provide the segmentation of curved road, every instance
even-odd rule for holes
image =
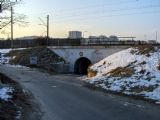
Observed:
[[[160,120],[160,106],[141,101],[135,100],[128,98],[104,93],[91,90],[87,88],[83,87],[82,82],[79,81],[80,77],[75,75],[51,75],[43,71],[39,71],[35,69],[30,69],[13,67],[6,65],[0,65],[0,71],[8,76],[13,79],[19,82],[26,89],[32,92],[38,102],[40,103],[43,114],[42,120]]]

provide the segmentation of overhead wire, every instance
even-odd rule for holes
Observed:
[[[54,16],[61,16],[61,13],[67,13],[72,14],[74,12],[82,11],[92,9],[90,8],[95,8],[93,9],[97,8],[101,8],[107,6],[112,6],[121,5],[125,5],[129,3],[135,3],[136,1],[135,0],[131,1],[125,0],[122,2],[123,1],[119,2],[113,3],[97,4],[99,5],[95,4],[97,5],[93,5],[78,7],[74,8],[66,9],[57,10],[56,13],[53,9],[53,11],[51,10],[46,12],[34,13],[30,13],[27,15],[32,15],[47,14],[54,14]]]
[[[131,14],[135,15],[135,13],[127,13],[123,14],[125,13],[121,14],[122,13],[118,14],[112,14],[110,13],[114,13],[118,12],[118,13],[123,11],[127,12],[125,11],[138,10],[144,10],[152,8],[160,8],[160,5],[150,5],[146,6],[142,6],[138,7],[126,8],[117,9],[109,10],[108,11],[104,10],[102,13],[101,10],[97,12],[86,13],[82,14],[78,13],[76,15],[72,15],[64,17],[62,16],[63,17],[59,17],[53,16],[56,18],[53,20],[51,20],[52,22],[57,23],[62,22],[66,22],[68,20],[81,20],[94,18],[95,15],[97,18],[104,16],[109,17],[119,16],[123,16],[126,15]],[[146,13],[145,11],[144,14],[151,13],[155,13],[153,12],[147,11]],[[138,14],[143,14],[142,11],[142,13],[138,13],[136,12]],[[105,14],[109,14],[111,15],[107,15]],[[156,12],[157,14],[157,11]]]
[[[60,17],[56,17],[55,15],[55,18],[59,20],[67,18],[71,18],[83,16],[88,16],[94,14],[92,15],[100,14],[111,13],[124,11],[137,10],[143,9],[154,8],[159,8],[160,6],[160,5],[152,5],[148,6],[138,7],[129,8],[125,8],[112,10],[106,11],[104,9],[103,13],[102,11],[96,11],[88,13],[82,13],[84,14],[77,13],[74,15],[67,16],[63,17],[64,16]]]
[[[125,0],[123,2],[121,1],[115,3],[111,3],[97,4],[99,5],[95,4],[97,5],[92,5],[80,7],[73,8],[67,9],[63,9],[58,11],[58,12],[65,13],[75,11],[73,12],[78,11],[80,11],[92,8],[101,7],[108,6],[112,6],[126,4],[131,3],[135,3],[135,1],[131,1]]]
[[[139,12],[134,13],[122,14],[108,15],[100,16],[96,17],[97,18],[99,19],[94,19],[96,18],[95,17],[91,17],[87,18],[83,19],[85,18],[80,18],[76,19],[76,18],[71,20],[77,21],[82,21],[80,22],[85,21],[93,20],[91,21],[95,20],[98,20],[102,18],[106,18],[115,17],[124,16],[137,15],[149,14],[153,14],[154,13],[155,14],[160,13],[160,11],[150,11],[148,12],[143,12],[137,13]],[[59,23],[65,22],[69,21],[67,22],[72,21],[68,19],[68,20],[58,21],[54,21],[54,23]]]
[[[126,4],[135,2],[136,1],[131,1],[125,0],[122,2],[110,3],[97,5],[93,5],[81,7],[74,9],[75,8],[67,9],[60,10],[62,11],[61,15],[56,15],[56,13],[52,16],[54,16],[54,20],[51,20],[57,23],[58,22],[62,22],[68,20],[73,20],[77,19],[75,20],[84,19],[90,19],[90,16],[96,16],[98,17],[103,15],[104,16],[109,16],[105,14],[109,14],[118,12],[127,11],[134,10],[134,11],[138,10],[154,8],[159,8],[160,6],[160,5],[153,5],[143,6],[128,8],[115,9],[111,10],[106,10],[104,7],[108,5],[117,5],[121,4],[126,5]],[[87,10],[87,9],[90,10],[90,8],[95,8],[97,9],[97,7],[100,8],[101,6],[101,9],[100,9],[89,12],[85,12],[84,9]],[[122,15],[117,14],[115,15],[109,15],[112,16],[118,16]],[[53,13],[51,10],[50,12],[49,12],[45,14]],[[62,16],[62,13],[66,13],[68,14],[63,14]],[[128,13],[131,14],[133,13]],[[103,6],[103,10],[102,8]],[[43,12],[42,14],[44,14]]]

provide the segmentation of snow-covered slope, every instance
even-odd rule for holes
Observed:
[[[143,97],[147,99],[151,99],[153,100],[160,101],[160,49],[150,46],[142,46],[140,47],[130,48],[112,55],[106,58],[92,66],[89,71],[93,71],[97,73],[97,75],[89,80],[89,83],[95,85],[96,87],[100,87],[106,90],[125,94],[130,95],[134,95]]]

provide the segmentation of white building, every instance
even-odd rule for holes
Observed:
[[[69,38],[72,39],[81,39],[82,37],[82,32],[80,31],[69,31]]]
[[[159,43],[155,40],[148,40],[148,43],[153,44]]]
[[[107,36],[103,35],[99,35],[101,36],[89,36],[89,39],[95,40],[106,41],[110,41],[110,40]]]
[[[108,37],[104,35],[100,35],[98,38],[102,41],[109,41],[109,38]]]
[[[109,38],[110,41],[119,41],[118,37],[114,35],[111,35]]]

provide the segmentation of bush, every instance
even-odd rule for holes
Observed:
[[[134,70],[132,68],[128,68],[124,67],[126,68],[120,67],[117,68],[108,73],[106,74],[108,74],[112,77],[130,77],[134,74]]]
[[[97,71],[93,71],[93,70],[89,68],[87,71],[88,71],[87,77],[88,76],[90,78],[95,77],[97,75]]]

